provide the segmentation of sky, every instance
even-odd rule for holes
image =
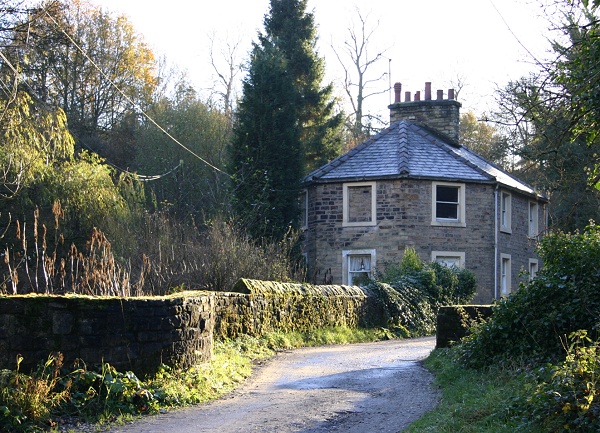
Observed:
[[[480,115],[494,107],[494,89],[537,69],[534,58],[541,59],[548,57],[548,20],[536,0],[308,0],[308,10],[314,12],[319,38],[318,53],[326,59],[327,79],[336,85],[336,94],[342,97],[341,79],[343,71],[332,47],[340,49],[358,20],[357,9],[367,20],[367,26],[376,27],[369,46],[373,53],[383,50],[385,57],[372,68],[373,77],[388,74],[378,85],[378,90],[387,88],[389,83],[401,82],[404,91],[424,91],[425,82],[432,82],[432,90],[443,89],[444,93],[460,79],[464,85],[458,96],[463,112],[470,109]],[[112,12],[126,15],[157,56],[165,56],[170,63],[185,71],[197,89],[210,89],[215,77],[209,62],[209,35],[214,35],[216,43],[240,41],[240,62],[246,58],[252,42],[263,27],[263,19],[269,8],[269,0],[221,0],[215,1],[179,0],[89,0],[94,4]],[[385,114],[392,95],[385,93],[365,100],[367,111]]]

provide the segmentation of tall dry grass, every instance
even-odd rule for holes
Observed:
[[[58,201],[52,208],[54,226],[49,229],[40,220],[39,209],[34,212],[32,224],[10,220],[0,237],[4,267],[0,271],[0,293],[7,294],[39,293],[52,294],[71,293],[106,296],[142,296],[161,295],[184,289],[227,291],[240,278],[249,278],[284,281],[304,281],[305,269],[296,253],[300,234],[292,231],[280,242],[258,242],[251,239],[234,222],[219,218],[207,222],[202,226],[174,221],[167,214],[146,214],[129,234],[131,247],[126,257],[116,255],[108,238],[101,230],[95,228],[85,246],[67,245],[59,227],[64,214]]]

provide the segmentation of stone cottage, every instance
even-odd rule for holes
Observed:
[[[400,261],[406,246],[414,247],[422,259],[464,267],[474,272],[479,283],[475,302],[486,303],[509,293],[517,288],[520,280],[536,273],[541,264],[534,250],[538,236],[546,230],[546,199],[528,185],[459,144],[459,112],[461,104],[454,99],[454,91],[449,89],[446,100],[441,90],[437,91],[436,99],[431,98],[431,83],[426,83],[424,98],[417,91],[412,102],[410,92],[405,92],[405,100],[401,103],[401,86],[398,82],[395,86],[395,101],[390,107],[390,126],[377,135],[311,173],[304,179],[305,191],[303,199],[304,253],[315,281],[351,285],[357,277],[369,275],[383,263]]]

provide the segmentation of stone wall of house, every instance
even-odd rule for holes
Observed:
[[[372,209],[371,190],[371,186],[359,186],[348,189],[348,199],[349,205],[348,222],[353,223],[366,222],[371,220]]]
[[[305,233],[304,250],[307,254],[310,272],[315,282],[324,283],[343,284],[342,251],[375,250],[377,267],[381,268],[385,262],[399,262],[406,247],[414,247],[423,260],[431,261],[433,251],[465,252],[465,267],[473,271],[477,278],[479,289],[474,303],[489,303],[494,297],[495,273],[495,186],[490,184],[466,184],[465,196],[466,204],[466,227],[432,225],[432,182],[427,180],[407,179],[403,180],[385,180],[377,182],[377,226],[343,227],[342,215],[343,197],[341,183],[313,184],[308,191],[308,229]],[[513,193],[513,220],[520,228],[515,228],[511,239],[504,241],[500,248],[519,248],[523,252],[523,258],[534,257],[533,248],[522,231],[522,216],[528,213],[528,200],[519,198]],[[514,285],[518,285],[518,267],[512,274]],[[513,264],[520,266],[522,262],[520,257],[515,257]]]
[[[510,255],[511,261],[511,285],[513,291],[517,289],[519,285],[527,276],[523,274],[529,272],[529,259],[539,259],[535,252],[536,238],[529,236],[529,208],[530,198],[511,192],[511,227],[510,232],[499,231],[498,240],[498,255],[505,254]],[[545,223],[544,210],[542,206],[538,206],[538,232],[545,232]],[[499,195],[504,190],[500,190]],[[498,284],[500,288],[500,280]]]
[[[27,371],[54,352],[61,352],[68,364],[79,358],[89,365],[96,365],[104,361],[122,370],[130,370],[142,374],[154,371],[162,363],[184,367],[209,360],[212,352],[214,296],[204,291],[173,296],[152,298],[96,298],[81,296],[50,296],[32,295],[0,297],[0,368],[15,368],[17,355],[23,356],[22,371]]]

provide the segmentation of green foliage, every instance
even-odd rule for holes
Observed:
[[[291,79],[289,84],[295,88],[300,98],[296,101],[300,128],[300,139],[303,149],[303,169],[306,173],[310,172],[338,156],[341,150],[341,130],[343,122],[343,113],[335,113],[335,102],[332,84],[322,85],[325,75],[325,63],[316,50],[317,36],[314,14],[307,11],[307,0],[271,0],[269,13],[264,19],[265,33],[259,36],[260,43],[265,46],[272,42],[284,55]]]
[[[574,12],[564,15],[561,29],[566,37],[566,42],[555,41],[553,45],[554,50],[559,56],[551,75],[557,85],[561,86],[569,97],[569,107],[573,114],[572,119],[574,123],[568,127],[576,134],[583,134],[590,144],[598,145],[597,137],[600,132],[600,125],[597,118],[600,114],[600,94],[598,90],[599,81],[597,75],[600,56],[600,44],[598,43],[600,34],[600,24],[594,11],[584,7],[580,9],[576,8]]]
[[[526,400],[525,409],[529,416],[545,427],[548,431],[581,432],[600,431],[600,341],[593,342],[587,335],[587,331],[583,330],[570,335],[567,355],[565,360],[557,365],[547,365],[536,370],[533,375],[538,380],[539,384],[533,395]]]
[[[60,199],[61,205],[66,212],[67,222],[76,222],[79,237],[83,233],[90,233],[96,225],[109,230],[114,225],[127,220],[130,214],[130,208],[113,180],[114,171],[100,159],[97,155],[82,151],[77,158],[62,164],[44,186],[40,186],[47,197],[43,202]]]
[[[23,33],[17,30],[13,36],[16,42],[6,50],[9,59],[22,68],[22,72],[42,103],[61,108],[67,114],[70,131],[75,137],[80,148],[90,148],[105,157],[116,156],[111,162],[126,167],[131,163],[125,150],[132,147],[132,139],[124,140],[117,132],[117,127],[125,124],[133,109],[130,100],[145,108],[157,84],[154,55],[136,32],[126,17],[113,15],[99,7],[80,1],[65,0],[46,5],[27,25],[31,31]],[[74,46],[74,41],[88,57]],[[22,57],[28,60],[20,65]]]
[[[438,263],[428,263],[421,260],[414,248],[406,248],[401,262],[397,264],[393,263],[387,263],[382,271],[376,275],[376,281],[366,285],[383,303],[389,327],[405,329],[412,335],[429,335],[435,333],[437,311],[440,306],[467,303],[473,299],[477,288],[474,274],[469,270],[453,267],[449,268]]]
[[[473,299],[477,288],[474,274],[466,269],[455,267],[448,267],[436,262],[431,263],[422,261],[414,248],[407,247],[400,264],[386,263],[383,270],[375,276],[377,281],[405,288],[411,286],[423,293],[427,298],[429,303],[435,308],[442,305],[464,304],[469,302]]]
[[[498,129],[484,122],[478,120],[474,112],[470,111],[460,115],[459,130],[459,143],[480,155],[489,161],[499,165],[506,169],[509,169],[508,158],[508,147],[505,139],[503,139]]]
[[[536,278],[505,299],[500,300],[494,307],[491,320],[476,326],[461,346],[463,359],[469,366],[483,366],[499,363],[533,363],[559,360],[564,357],[562,338],[580,329],[596,333],[600,311],[600,228],[592,224],[582,233],[554,233],[547,236],[540,242],[539,253],[545,265]]]
[[[141,122],[136,131],[137,143],[135,155],[135,170],[142,175],[167,174],[148,183],[148,193],[152,193],[159,211],[168,212],[182,220],[191,219],[199,221],[203,218],[209,218],[226,209],[226,177],[181,147],[177,145],[151,122]],[[226,115],[201,100],[187,82],[179,82],[172,97],[162,97],[151,105],[148,112],[156,122],[188,149],[214,166],[223,169],[227,166],[227,143],[231,139]]]
[[[542,191],[547,191],[551,199],[549,204],[550,224],[563,230],[583,229],[590,219],[598,220],[600,204],[600,162],[598,149],[600,145],[600,83],[599,79],[600,39],[600,23],[598,19],[597,2],[587,2],[563,0],[553,3],[558,13],[549,15],[550,26],[556,30],[552,37],[553,60],[541,65],[539,72],[512,82],[498,96],[500,111],[497,124],[514,126],[510,128],[503,128],[508,141],[519,163],[515,168],[520,171],[519,175]]]
[[[426,294],[420,290],[412,286],[405,280],[398,280],[395,284],[391,285],[385,283],[373,282],[369,283],[366,288],[370,295],[373,296],[381,302],[383,319],[387,321],[387,327],[400,335],[411,336],[431,335],[435,333],[435,327],[436,313],[433,309]]]
[[[254,46],[248,78],[244,81],[244,95],[238,106],[238,122],[232,147],[233,199],[234,211],[252,237],[257,238],[264,236],[280,240],[290,227],[297,227],[299,214],[298,200],[302,170],[302,152],[299,134],[298,116],[296,107],[298,96],[290,82],[291,78],[287,69],[287,60],[276,46]]]
[[[113,413],[157,413],[159,406],[159,402],[152,389],[145,384],[133,373],[129,371],[122,373],[109,364],[103,363],[98,371],[88,369],[85,365],[75,365],[75,369],[63,378],[71,383],[69,398],[63,405],[63,410],[77,417],[94,419],[102,414]]]
[[[0,431],[33,431],[47,425],[54,411],[68,399],[69,394],[70,382],[65,382],[60,375],[60,370],[62,366],[62,355],[52,356],[35,371],[30,375],[19,372],[19,366],[23,359],[20,356],[17,360],[17,366],[15,371],[5,370],[0,370]]]
[[[67,129],[67,120],[63,111],[58,109],[50,109],[35,104],[33,98],[24,92],[17,92],[8,99],[0,99],[0,112],[2,116],[0,122],[0,162],[2,169],[2,184],[1,196],[11,198],[17,194],[23,189],[52,177],[54,173],[53,168],[62,162],[72,160],[74,153],[74,141]]]

